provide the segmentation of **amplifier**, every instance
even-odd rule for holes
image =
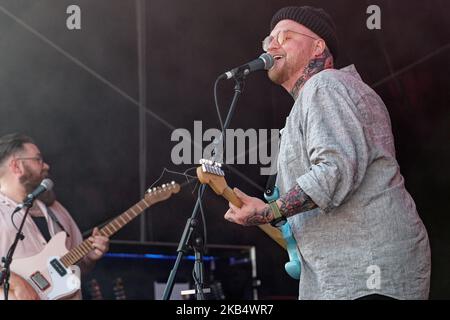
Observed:
[[[93,271],[83,277],[82,284],[83,298],[97,300],[121,300],[125,299],[138,300],[161,300],[169,274],[173,268],[177,255],[178,243],[148,242],[118,241],[111,240],[110,250],[102,259],[98,261]],[[233,299],[242,300],[258,300],[258,287],[255,248],[252,246],[208,245],[204,254],[204,283],[206,299],[215,300]],[[195,299],[195,294],[189,294],[195,288],[193,278],[194,261],[193,250],[184,255],[175,278],[175,283],[171,298],[172,300]]]

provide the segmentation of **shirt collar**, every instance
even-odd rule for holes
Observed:
[[[20,204],[18,203],[7,196],[0,191],[0,204],[2,204],[10,208],[15,208]],[[39,209],[44,212],[44,216],[45,215],[47,214],[43,211],[43,207],[40,200],[36,199],[33,205],[30,209],[30,212],[32,212]],[[22,208],[21,212],[23,210]]]
[[[352,65],[349,65],[340,69],[340,71],[345,72],[356,78],[361,81],[362,81],[362,79],[357,70],[354,64],[350,64]]]

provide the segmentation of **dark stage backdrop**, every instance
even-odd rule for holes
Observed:
[[[58,198],[70,211],[82,230],[86,231],[124,211],[142,197],[143,189],[159,178],[164,168],[181,172],[193,167],[195,148],[191,146],[191,164],[173,164],[171,153],[178,141],[170,141],[174,130],[184,128],[194,137],[194,121],[201,121],[202,133],[211,128],[219,128],[213,97],[213,82],[220,73],[257,57],[261,52],[260,42],[269,31],[269,19],[277,9],[286,5],[312,5],[325,8],[335,18],[341,43],[338,68],[354,62],[364,80],[380,94],[390,112],[399,162],[409,191],[415,199],[419,213],[427,228],[432,246],[432,279],[431,298],[450,298],[450,282],[447,271],[450,266],[449,200],[450,182],[450,92],[447,78],[450,70],[450,3],[445,0],[417,1],[323,1],[245,0],[241,1],[175,0],[0,0],[0,134],[22,132],[34,137],[49,164]],[[256,245],[258,274],[261,280],[260,297],[297,296],[297,284],[283,273],[285,254],[258,229],[239,227],[222,219],[228,204],[208,190],[204,202],[209,244]],[[290,96],[268,80],[262,71],[249,76],[230,128],[255,129],[282,128],[292,103]],[[178,242],[196,198],[195,181],[190,181],[181,192],[167,201],[148,210],[143,219],[137,219],[117,234],[114,239],[144,241]],[[260,164],[234,164],[227,181],[252,195],[261,196],[266,177],[260,174]],[[381,8],[381,30],[369,30],[366,25],[368,6],[376,4]],[[223,117],[233,94],[233,83],[224,81],[218,89]],[[69,30],[66,23],[71,14],[65,12],[71,4],[81,8],[81,30]],[[165,173],[160,183],[172,180],[187,182],[183,176]]]

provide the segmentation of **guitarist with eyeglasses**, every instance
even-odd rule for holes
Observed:
[[[268,73],[270,80],[286,89],[295,101],[281,135],[276,185],[280,192],[280,197],[269,204],[257,198],[249,196],[237,189],[233,190],[243,206],[236,206],[231,201],[224,219],[246,226],[261,225],[270,223],[277,228],[289,223],[296,241],[302,268],[299,283],[299,299],[428,299],[430,285],[431,259],[428,235],[411,196],[406,189],[395,154],[395,147],[389,114],[383,102],[376,92],[363,82],[353,65],[338,70],[333,67],[338,53],[338,37],[331,16],[322,9],[305,6],[282,8],[273,15],[270,25],[270,34],[263,40],[263,50],[273,56],[275,63]]]
[[[17,233],[17,229],[21,222],[24,215],[24,208],[13,215],[11,215],[14,210],[28,194],[38,187],[42,180],[48,177],[50,167],[43,159],[39,149],[31,138],[22,134],[13,133],[0,137],[0,256],[5,257]],[[56,199],[53,193],[48,192],[43,194],[42,201],[37,198],[29,211],[22,232],[25,237],[22,241],[19,241],[12,260],[35,256],[42,251],[51,238],[59,232],[64,231],[66,235],[65,247],[69,250],[79,245],[83,240],[80,230],[69,213]],[[82,274],[88,272],[94,267],[96,261],[100,259],[109,249],[109,238],[103,235],[95,228],[89,240],[94,248],[78,264]],[[40,297],[30,283],[12,271],[10,276],[9,299],[28,300],[36,300]],[[69,299],[80,299],[82,291],[78,290]],[[44,281],[42,277],[36,277],[34,281],[39,285]],[[4,297],[3,288],[0,288],[0,300]]]

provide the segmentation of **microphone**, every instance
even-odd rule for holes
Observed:
[[[32,192],[29,194],[27,196],[20,205],[18,205],[16,209],[15,208],[14,213],[20,210],[25,207],[31,207],[31,205],[36,198],[41,194],[48,190],[52,189],[54,184],[52,180],[47,178],[47,179],[42,180],[41,184]]]
[[[258,58],[243,65],[226,72],[219,77],[221,79],[229,79],[238,76],[245,76],[254,71],[263,70],[267,70],[271,68],[274,64],[274,60],[272,56],[268,53],[263,53]]]
[[[32,200],[30,201],[32,201],[45,191],[50,190],[52,189],[54,184],[51,179],[47,179],[44,179],[41,183],[32,193],[28,194],[24,201],[24,202]]]

